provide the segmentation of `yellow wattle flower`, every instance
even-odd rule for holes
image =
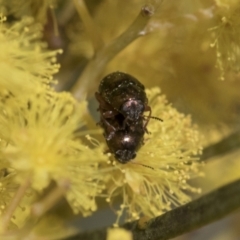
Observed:
[[[1,5],[0,11],[6,15],[12,15],[18,19],[20,18],[20,19],[24,16],[34,17],[36,22],[39,22],[45,24],[47,21],[47,13],[50,9],[55,7],[57,1],[55,0],[2,0],[0,1]]]
[[[152,115],[163,119],[163,122],[151,120],[147,127],[151,134],[145,134],[145,143],[137,153],[137,157],[126,164],[115,162],[115,166],[106,176],[108,196],[107,201],[111,201],[115,196],[119,194],[123,196],[123,201],[118,212],[118,220],[125,210],[127,210],[128,216],[127,220],[138,219],[142,214],[152,218],[174,207],[190,201],[190,196],[186,193],[191,192],[199,192],[200,190],[190,186],[186,181],[200,175],[198,169],[200,165],[196,156],[201,153],[200,136],[196,128],[192,125],[190,117],[180,113],[169,104],[167,102],[164,96],[160,95],[159,87],[147,90],[150,107],[152,107]]]
[[[69,181],[70,185],[70,189],[66,195],[75,212],[81,211],[84,215],[96,209],[94,197],[101,191],[102,186],[98,183],[101,177],[97,173],[97,160],[106,158],[101,147],[94,149],[90,149],[82,143],[80,139],[76,139],[75,135],[76,131],[80,131],[84,124],[82,118],[84,114],[86,106],[84,102],[78,104],[68,93],[60,93],[48,92],[47,97],[43,92],[39,92],[39,94],[29,97],[25,104],[15,108],[11,104],[1,105],[1,109],[4,109],[4,114],[0,120],[0,124],[2,128],[9,128],[7,141],[9,143],[3,151],[3,156],[10,162],[10,166],[17,171],[16,179],[18,183],[22,183],[26,179],[30,179],[32,188],[37,191],[40,191],[47,187],[52,179],[61,185],[63,180]],[[16,102],[19,100],[13,98]]]
[[[48,89],[51,82],[53,84],[52,75],[58,72],[59,64],[56,64],[56,55],[62,50],[52,51],[46,49],[46,45],[41,40],[41,33],[42,27],[38,24],[34,23],[32,18],[26,17],[12,25],[5,23],[6,18],[2,17],[0,20],[0,66],[2,70],[0,73],[0,91],[6,90],[14,95],[25,95],[37,92],[39,88],[44,88]]]
[[[216,47],[217,59],[217,66],[221,71],[221,80],[225,80],[225,72],[232,71],[239,72],[240,68],[239,66],[240,58],[240,45],[238,40],[240,33],[239,29],[240,23],[240,19],[239,15],[240,5],[239,1],[233,0],[229,1],[221,0],[215,0],[216,4],[216,15],[217,25],[211,29],[213,34],[212,34],[214,41],[211,45],[212,47]]]

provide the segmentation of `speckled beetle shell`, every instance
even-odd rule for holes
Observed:
[[[99,86],[99,93],[105,101],[111,105],[115,110],[119,112],[126,117],[127,117],[132,121],[136,121],[142,116],[146,105],[147,107],[148,101],[144,87],[137,79],[130,75],[125,73],[119,72],[115,72],[110,74],[103,78]]]
[[[100,120],[99,125],[103,128],[105,139],[111,153],[113,153],[115,158],[121,163],[125,163],[135,158],[137,150],[140,148],[143,143],[144,133],[147,132],[146,126],[151,116],[151,109],[148,105],[148,100],[146,95],[144,86],[135,78],[128,74],[120,72],[115,72],[104,77],[100,83],[98,91],[94,94],[99,103]],[[149,111],[149,116],[147,117],[143,116],[144,111]]]

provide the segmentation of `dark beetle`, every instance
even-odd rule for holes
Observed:
[[[124,128],[126,124],[133,129],[137,123],[143,119],[143,111],[149,111],[149,117],[151,116],[151,109],[148,105],[148,100],[146,95],[144,86],[135,78],[128,74],[120,72],[115,72],[110,74],[103,78],[99,86],[99,92],[96,92],[95,95],[100,104],[99,108],[101,115],[104,119],[114,119],[115,115],[122,114],[124,117],[123,125],[120,127]],[[146,132],[146,126],[149,120],[148,118],[144,126]]]
[[[99,88],[99,92],[94,93],[99,103],[100,119],[99,125],[103,128],[106,141],[110,151],[120,163],[126,163],[136,157],[136,151],[140,148],[143,143],[144,133],[147,132],[146,127],[150,118],[162,120],[155,117],[151,117],[151,108],[148,105],[148,100],[146,95],[144,86],[135,78],[128,74],[120,72],[115,72],[106,76],[101,82]],[[144,111],[149,111],[149,116],[146,117],[143,115]]]

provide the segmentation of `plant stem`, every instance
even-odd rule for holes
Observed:
[[[72,89],[72,92],[76,99],[83,100],[86,96],[88,89],[91,85],[99,76],[102,72],[109,61],[114,57],[122,50],[132,42],[139,37],[144,35],[149,32],[145,29],[150,18],[154,13],[156,7],[160,1],[156,1],[155,5],[147,5],[143,6],[139,14],[135,20],[124,33],[110,43],[105,46],[98,51],[95,55],[89,62],[85,68],[81,75]]]
[[[211,145],[205,148],[201,157],[199,158],[203,161],[215,156],[226,154],[240,147],[240,131],[238,131],[233,133],[227,137],[223,139],[217,143]]]
[[[21,201],[24,196],[26,191],[29,187],[31,182],[30,183],[30,179],[26,179],[19,188],[16,193],[11,202],[4,213],[1,219],[1,230],[3,233],[7,229],[12,217],[15,210]]]
[[[70,20],[74,15],[74,14],[76,11],[76,10],[72,1],[66,1],[65,0],[64,5],[60,10],[59,9],[57,14],[58,24],[61,26],[65,26]]]
[[[188,232],[200,227],[201,227],[226,216],[240,207],[240,180],[231,183],[211,192],[208,194],[187,204],[177,208],[151,220],[146,222],[144,228],[138,224],[142,220],[128,223],[123,225],[122,227],[132,232],[134,240],[164,240],[172,238]],[[73,237],[65,238],[65,240],[78,240],[82,239],[95,240],[106,240],[107,228],[106,228],[91,232],[81,233]]]
[[[66,180],[64,180],[52,191],[42,200],[41,201],[34,204],[33,203],[32,210],[32,215],[36,217],[40,217],[41,216],[54,206],[59,200],[66,192],[69,188],[70,187],[70,183]]]
[[[91,17],[85,4],[84,0],[74,0],[74,3],[77,10],[81,18],[87,32],[90,37],[95,52],[103,46],[104,44],[103,40]]]

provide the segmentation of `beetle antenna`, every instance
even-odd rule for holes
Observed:
[[[162,119],[157,117],[151,116],[150,118],[163,122],[163,120]]]
[[[162,122],[164,121],[160,118],[153,116],[143,116],[146,118],[151,118]]]
[[[144,164],[134,162],[130,162],[133,164],[140,165],[151,169],[154,170],[154,168]]]

